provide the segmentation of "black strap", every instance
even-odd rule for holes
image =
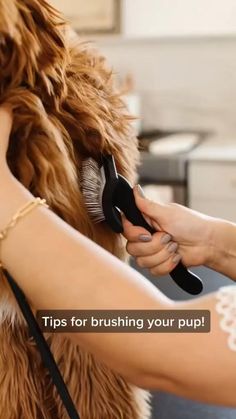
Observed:
[[[43,362],[45,366],[48,370],[51,376],[53,382],[56,387],[61,399],[70,419],[80,419],[79,415],[72,400],[66,385],[64,381],[56,363],[48,345],[34,316],[25,296],[23,292],[16,283],[10,275],[5,269],[4,273],[14,294],[19,306],[26,321],[28,325],[30,333],[34,338],[41,356]]]

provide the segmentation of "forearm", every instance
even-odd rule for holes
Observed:
[[[209,255],[208,259],[207,266],[214,270],[219,272],[229,277],[234,280],[236,280],[236,224],[223,220],[217,219],[212,223],[212,230],[208,247]]]
[[[143,293],[150,299],[154,288],[142,276],[137,274],[116,258],[72,228],[51,211],[42,207],[37,207],[18,222],[14,228],[9,231],[7,238],[2,242],[1,251],[1,259],[5,267],[16,279],[32,300],[36,307],[45,308],[70,308],[93,309],[108,308],[130,308],[130,295],[136,288],[141,302]],[[3,181],[0,190],[0,231],[4,228],[18,209],[33,198],[32,194],[25,189],[13,176],[7,175]],[[114,289],[121,290],[122,303],[121,307],[119,293],[114,300]],[[61,292],[54,293],[56,289],[61,291],[60,284],[67,287]],[[169,301],[163,297],[163,301]],[[77,291],[76,296],[73,291]]]
[[[174,309],[197,310],[210,310],[211,316],[210,333],[179,333],[175,334],[171,333],[167,333],[153,337],[159,340],[158,354],[164,362],[160,364],[159,376],[162,377],[160,389],[173,393],[180,396],[218,405],[232,406],[236,407],[235,389],[236,371],[236,359],[235,352],[229,349],[227,342],[228,334],[221,329],[220,324],[221,316],[217,313],[216,308],[217,301],[215,293],[212,293],[203,297],[183,302],[176,303]]]
[[[49,210],[42,207],[37,207],[17,223],[2,244],[1,253],[1,259],[4,265],[23,290],[31,302],[36,308],[45,309],[112,309],[161,309],[171,307],[171,302],[160,293],[147,281],[140,275],[85,237],[70,227]],[[143,338],[141,334],[137,335],[108,334],[104,335],[80,334],[73,334],[74,339],[112,367],[130,378],[141,375],[145,368],[146,360],[146,354],[142,346]],[[31,194],[18,182],[8,174],[4,179],[1,175],[2,184],[0,191],[0,231],[4,228],[16,210],[32,198]],[[158,388],[158,374],[156,374],[156,385]],[[128,339],[131,345],[126,345]]]
[[[120,309],[145,309],[154,310],[179,308],[186,309],[208,308],[214,305],[213,298],[204,305],[202,298],[198,304],[188,303],[175,304],[167,299],[154,287],[140,275],[98,246],[71,228],[49,210],[39,207],[30,213],[11,230],[2,247],[2,260],[5,266],[25,292],[36,308],[47,309]],[[230,404],[234,403],[233,392],[225,391],[226,387],[235,381],[235,356],[228,351],[224,334],[219,331],[218,320],[215,314],[213,324],[212,335],[194,334],[190,335],[176,334],[145,334],[140,333],[130,334],[72,334],[73,339],[119,373],[123,374],[130,381],[141,386],[158,388],[201,400]],[[4,227],[16,210],[32,197],[14,178],[8,177],[2,183],[0,190],[0,230]],[[210,396],[207,393],[207,388],[211,388]],[[223,367],[223,361],[230,373]]]

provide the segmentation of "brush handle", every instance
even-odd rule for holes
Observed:
[[[123,212],[128,220],[134,225],[143,227],[147,230],[152,234],[153,234],[157,231],[147,223],[142,214],[136,205],[132,187],[131,187],[126,179],[119,175],[119,182],[116,189],[115,196],[115,200],[114,204]],[[201,279],[190,271],[180,262],[170,273],[171,277],[178,286],[188,293],[192,295],[197,295],[201,293],[203,286]]]

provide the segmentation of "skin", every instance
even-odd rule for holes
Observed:
[[[73,334],[69,337],[94,354],[99,359],[133,383],[142,387],[160,389],[197,400],[236,407],[235,389],[236,373],[236,354],[229,350],[227,344],[227,335],[219,328],[219,317],[215,310],[216,299],[214,294],[187,302],[176,303],[168,299],[139,274],[69,226],[47,208],[38,207],[17,223],[2,243],[1,250],[1,259],[5,267],[16,280],[34,306],[41,309],[141,309],[165,310],[182,309],[206,309],[211,311],[211,333],[191,333],[183,334],[179,333],[147,334],[140,333],[126,334],[119,333],[95,334]],[[33,197],[11,174],[5,161],[12,121],[10,110],[3,107],[0,111],[0,177],[1,181],[0,194],[0,232],[19,208]],[[179,251],[182,255],[184,261],[191,261],[191,244],[180,244]],[[215,235],[202,229],[202,234],[211,241],[211,246],[218,249],[212,238]],[[199,233],[199,240],[192,246],[200,250],[203,246],[203,237]],[[136,192],[137,203],[140,207],[146,200],[139,198]],[[145,207],[143,211],[154,219],[154,214]],[[186,234],[190,237],[184,243],[192,242],[191,236],[186,226]],[[189,223],[194,221],[194,214],[189,214]],[[126,224],[126,235],[132,226]],[[199,261],[203,252],[197,250]],[[153,204],[147,201],[150,208],[154,210]],[[140,243],[130,241],[129,246]],[[162,223],[162,218],[158,217],[158,223]],[[145,242],[144,244],[149,246],[151,242]],[[173,229],[176,223],[173,219]],[[157,254],[155,245],[154,254]]]
[[[184,263],[187,267],[203,265],[222,273],[236,281],[236,224],[227,221],[210,217],[177,204],[160,204],[149,200],[144,197],[141,189],[138,185],[135,189],[136,204],[149,222],[157,231],[152,237],[149,232],[140,227],[134,226],[127,220],[123,217],[124,233],[127,240],[127,250],[129,254],[136,258],[136,262],[140,267],[149,269],[151,274],[155,276],[164,275],[170,272],[175,266],[176,257]],[[175,252],[171,251],[173,247],[175,243]]]

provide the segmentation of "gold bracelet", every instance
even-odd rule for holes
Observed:
[[[0,233],[0,246],[2,242],[8,235],[9,231],[9,230],[13,228],[19,220],[20,219],[24,217],[26,215],[36,207],[40,205],[44,205],[47,209],[49,207],[45,199],[42,199],[38,197],[30,201],[17,211],[11,219],[9,223],[7,225]],[[4,267],[3,266],[0,259],[0,268]]]

